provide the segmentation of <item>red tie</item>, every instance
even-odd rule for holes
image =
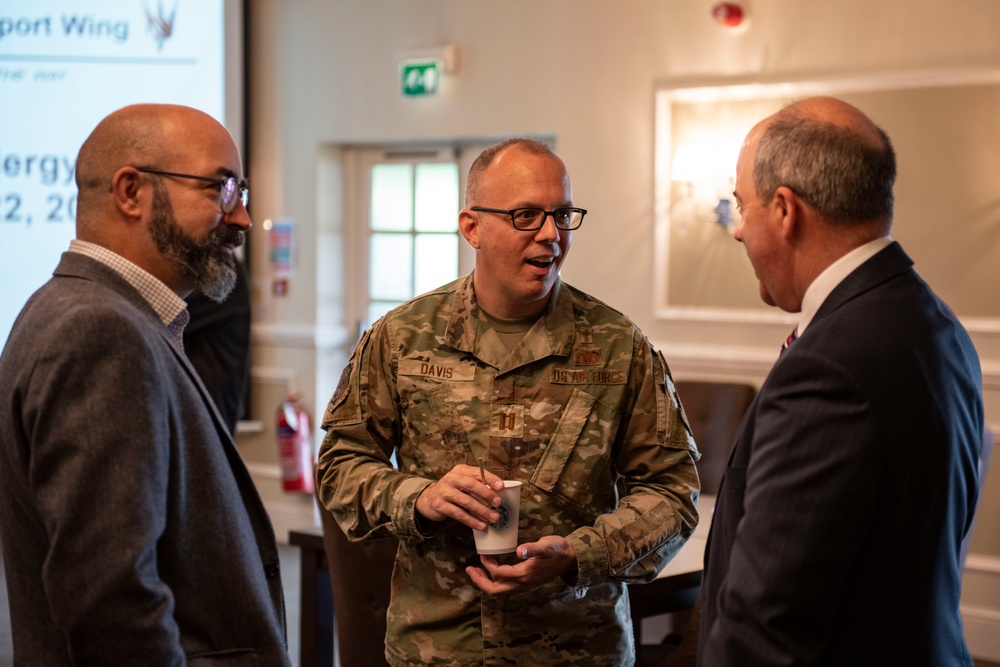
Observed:
[[[781,352],[783,352],[796,340],[797,336],[797,325],[788,336],[782,346]]]

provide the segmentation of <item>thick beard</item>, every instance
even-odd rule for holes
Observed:
[[[236,261],[235,255],[218,250],[221,244],[228,244],[237,247],[243,244],[243,235],[241,231],[227,225],[221,225],[211,232],[201,245],[177,224],[168,195],[161,183],[153,182],[154,198],[152,216],[150,220],[150,233],[159,251],[168,259],[187,277],[194,281],[205,296],[219,303],[223,302],[233,290],[237,279]]]

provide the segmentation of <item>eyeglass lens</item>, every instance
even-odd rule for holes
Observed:
[[[221,189],[221,206],[224,213],[230,213],[235,209],[237,201],[240,199],[245,207],[248,203],[249,197],[248,188],[240,186],[239,182],[235,177],[230,177],[225,179]]]
[[[511,212],[513,222],[515,227],[519,229],[533,229],[541,227],[547,214],[545,210],[538,208],[521,208]],[[551,212],[555,224],[557,228],[569,230],[574,229],[579,225],[584,215],[580,210],[566,209],[557,209]]]

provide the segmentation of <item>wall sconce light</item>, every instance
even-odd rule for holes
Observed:
[[[678,201],[690,209],[695,220],[707,220],[729,232],[733,223],[733,208],[732,193],[734,182],[733,174],[741,143],[733,141],[699,141],[680,145],[674,154],[671,165],[671,180],[677,185]]]

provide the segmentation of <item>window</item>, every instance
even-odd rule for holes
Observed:
[[[432,150],[363,150],[359,158],[356,200],[361,210],[356,217],[355,257],[365,261],[355,264],[355,275],[347,283],[358,285],[353,301],[358,305],[356,317],[364,329],[392,308],[411,298],[454,280],[470,271],[473,263],[472,252],[458,232],[458,215],[461,205],[465,169],[457,150],[446,148]]]

